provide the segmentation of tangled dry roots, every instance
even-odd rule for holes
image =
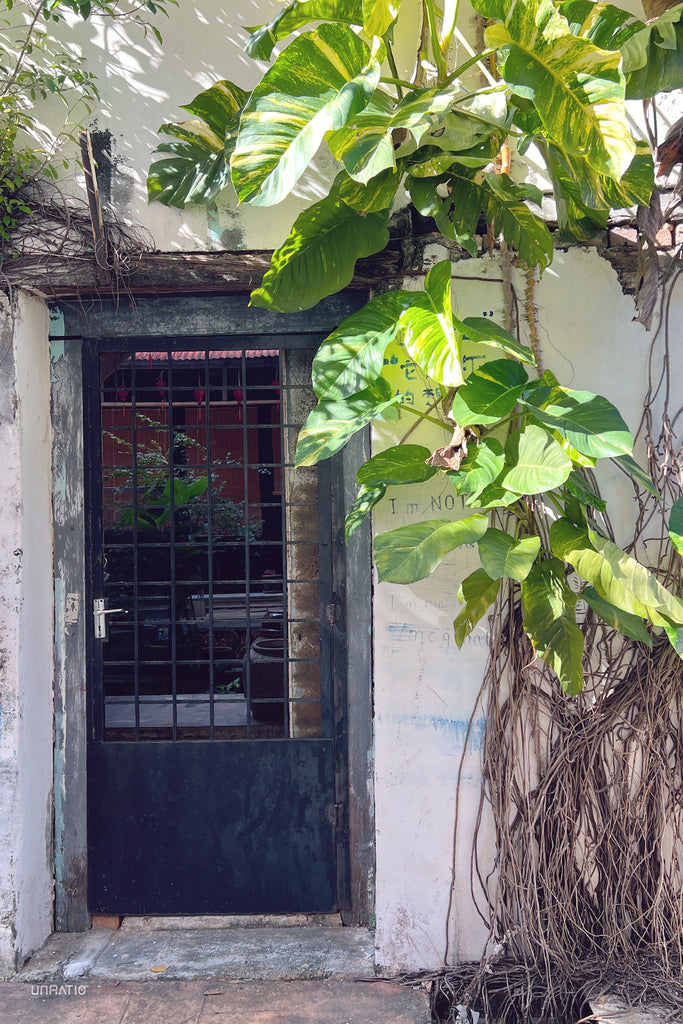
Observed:
[[[471,1020],[468,1007],[483,1013],[487,1022],[593,1020],[586,1000],[601,991],[614,990],[631,1002],[660,1002],[669,1007],[669,1019],[683,1022],[683,662],[664,636],[654,637],[653,647],[625,639],[586,612],[586,689],[571,701],[537,659],[522,628],[518,594],[511,587],[501,595],[490,624],[492,643],[484,682],[474,714],[484,713],[483,781],[472,858],[472,894],[490,933],[482,963],[461,965],[421,977],[430,987],[434,1020],[451,1023]],[[674,444],[675,417],[668,416],[669,381],[668,316],[663,316],[664,359],[651,359],[650,385],[641,430],[652,476],[669,505],[682,492],[683,456]],[[639,513],[632,550],[646,542],[648,559],[664,584],[681,593],[681,560],[669,543],[658,500],[638,492]],[[653,440],[653,409],[660,395],[663,425]],[[490,850],[490,830],[480,826],[494,821],[496,861],[483,863]]]

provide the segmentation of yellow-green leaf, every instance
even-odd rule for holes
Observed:
[[[563,563],[554,557],[534,566],[526,580],[521,583],[523,626],[534,648],[556,674],[566,692],[573,697],[583,689],[584,681],[582,664],[584,647],[584,637],[575,620],[575,609],[577,598],[567,583]]]
[[[380,66],[365,43],[349,28],[335,24],[323,24],[317,29],[298,37],[279,55],[252,94],[243,111],[237,143],[232,159],[233,182],[241,202],[264,206],[277,204],[289,193],[308,166],[327,132],[340,128],[369,102],[379,82]]]
[[[618,180],[628,168],[635,153],[635,144],[628,128],[624,103],[625,81],[620,68],[620,52],[599,49],[590,40],[572,35],[567,21],[557,11],[551,0],[504,0],[496,5],[503,22],[491,26],[486,32],[487,45],[504,51],[500,66],[503,77],[516,94],[532,101],[549,135],[565,151],[582,155],[595,170]],[[491,4],[474,0],[475,10]]]
[[[483,569],[477,569],[462,581],[458,596],[459,600],[463,601],[464,605],[453,623],[455,640],[460,649],[474,627],[486,613],[497,597],[500,587],[500,579],[492,580]]]
[[[486,530],[488,525],[487,517],[481,514],[474,514],[462,520],[430,520],[410,524],[380,535],[376,538],[374,552],[380,582],[413,583],[430,575],[448,553],[461,545],[476,543]]]

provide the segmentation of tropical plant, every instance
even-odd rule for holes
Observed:
[[[240,203],[273,206],[291,193],[325,142],[339,166],[328,193],[299,215],[250,302],[283,312],[306,309],[351,282],[356,260],[385,248],[391,211],[403,194],[448,239],[474,254],[482,217],[491,235],[500,235],[522,265],[543,270],[553,259],[553,239],[539,210],[540,190],[520,182],[529,146],[543,162],[555,197],[560,239],[585,239],[606,225],[611,208],[649,204],[655,183],[651,145],[631,134],[624,101],[683,86],[679,48],[682,4],[645,24],[612,4],[575,0],[471,0],[482,21],[483,46],[472,49],[459,27],[459,3],[423,0],[419,52],[412,75],[399,72],[392,41],[415,4],[398,0],[293,0],[267,24],[251,29],[245,51],[255,59],[270,60],[275,46],[303,28],[278,54],[251,95],[228,81],[220,81],[185,106],[193,120],[161,126],[166,137],[148,174],[149,199],[172,205],[212,202],[222,190],[234,188]],[[651,644],[651,630],[663,630],[679,652],[683,636],[683,604],[646,567],[612,543],[600,525],[605,506],[593,479],[596,461],[610,458],[651,493],[655,485],[633,459],[633,438],[617,409],[602,396],[564,388],[511,333],[485,318],[458,319],[453,313],[450,264],[444,261],[429,272],[424,293],[397,290],[378,295],[324,340],[313,364],[313,385],[319,402],[299,435],[297,463],[309,466],[338,452],[353,434],[376,418],[411,417],[446,428],[445,445],[435,450],[407,441],[376,454],[358,472],[359,491],[346,523],[349,536],[392,484],[420,484],[443,472],[469,514],[458,520],[431,520],[401,527],[376,538],[375,555],[380,580],[409,583],[428,575],[456,546],[477,544],[483,565],[462,582],[455,634],[460,644],[493,603],[505,577],[520,587],[525,629],[536,650],[572,695],[583,688],[583,635],[575,614],[579,597],[600,618],[635,641]],[[390,344],[402,345],[433,400],[427,409],[409,405],[396,392],[387,355]],[[483,364],[465,377],[464,345],[477,348]],[[509,175],[511,147],[521,174]],[[678,502],[671,530],[681,529]]]
[[[209,474],[181,461],[175,464],[172,477],[167,443],[169,426],[137,412],[137,426],[158,435],[138,445],[108,430],[106,435],[130,463],[110,468],[108,484],[112,512],[116,512],[115,528],[130,528],[135,520],[138,529],[145,535],[167,540],[172,520],[175,538],[188,543],[207,538],[210,517],[213,537],[227,537],[255,542],[262,534],[262,521],[246,514],[245,501],[236,501],[224,494],[225,484],[220,470],[242,465],[229,457],[212,460]],[[200,448],[198,441],[184,431],[174,431],[174,453],[182,452],[187,460],[191,452]],[[137,484],[138,496],[135,509],[130,505],[134,484]],[[261,466],[248,467],[261,472]]]
[[[96,77],[84,64],[81,55],[67,43],[69,18],[88,20],[93,14],[112,19],[125,18],[161,39],[158,30],[149,19],[177,0],[145,0],[141,4],[122,0],[0,0],[6,15],[0,19],[0,257],[13,232],[34,213],[31,187],[45,178],[56,179],[60,170],[69,166],[64,144],[74,142],[84,117],[91,113],[98,96]],[[65,110],[61,128],[51,132],[36,114],[36,103],[54,96],[63,102]]]

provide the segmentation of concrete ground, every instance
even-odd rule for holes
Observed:
[[[55,934],[12,981],[0,984],[0,1024],[210,1024],[429,1024],[427,994],[375,976],[373,939],[368,929],[344,928],[330,922],[289,927],[230,925],[223,919],[175,920],[130,918],[116,931],[99,927],[82,934]]]

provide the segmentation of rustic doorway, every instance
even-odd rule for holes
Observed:
[[[88,550],[93,612],[90,625],[88,784],[89,905],[92,913],[161,914],[330,912],[349,899],[338,887],[336,827],[346,813],[335,793],[335,773],[345,752],[335,737],[335,709],[330,475],[328,469],[294,469],[295,435],[314,401],[309,386],[312,341],[283,338],[275,349],[257,338],[215,340],[198,348],[182,338],[152,350],[145,341],[92,341],[84,346]]]
[[[371,771],[371,606],[369,530],[360,529],[346,548],[342,520],[355,495],[357,467],[368,457],[368,437],[363,431],[318,477],[314,495],[308,469],[297,492],[291,466],[295,427],[307,411],[310,360],[321,339],[364,300],[351,293],[328,300],[309,312],[284,316],[251,308],[246,295],[140,297],[134,302],[61,303],[52,310],[55,638],[55,923],[57,930],[82,930],[99,907],[127,914],[145,906],[183,907],[182,913],[274,912],[283,907],[339,908],[346,923],[368,923],[373,911],[374,828]],[[307,556],[314,542],[320,552],[316,581],[320,638],[320,654],[311,655],[311,585]],[[127,612],[100,616],[111,639],[95,639],[94,598]],[[241,432],[246,441],[234,459],[248,455],[240,473],[219,444]],[[132,890],[128,907],[118,904],[113,885],[117,874]],[[232,860],[234,880],[216,901]],[[275,794],[287,791],[290,806],[287,814]],[[190,892],[204,871],[204,894]],[[306,545],[295,545],[304,518]],[[253,798],[259,791],[267,802],[260,812]],[[316,502],[315,537],[311,528],[311,501]],[[303,620],[300,638],[293,634],[296,616]],[[262,826],[270,800],[271,831]],[[87,886],[98,872],[100,893]],[[279,502],[280,536],[273,532]],[[309,796],[311,774],[319,789]]]

